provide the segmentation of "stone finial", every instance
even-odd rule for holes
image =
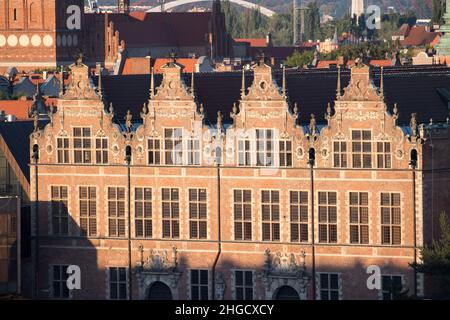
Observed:
[[[150,95],[149,99],[151,99],[154,95],[155,91],[154,84],[154,69],[152,66],[151,71],[150,88]]]
[[[338,100],[341,96],[342,91],[341,86],[341,67],[339,64],[338,69],[338,78],[337,82],[336,97]]]
[[[263,51],[260,51],[257,58],[258,58],[258,64],[259,66],[263,66],[265,63],[265,55]]]
[[[419,136],[423,141],[425,137],[425,126],[424,124],[420,124],[419,127]]]
[[[286,70],[285,66],[283,66],[283,70],[282,85],[282,95],[285,99],[286,95]]]
[[[145,119],[147,115],[148,111],[148,109],[145,103],[144,102],[142,111],[140,115],[142,119]]]
[[[178,54],[174,51],[173,51],[169,54],[169,58],[172,60],[168,63],[172,66],[176,63],[177,55]]]
[[[194,70],[191,74],[191,94],[194,98],[195,97],[195,93],[194,82],[195,82],[194,75]]]
[[[35,110],[32,115],[34,127],[34,132],[38,132],[39,130],[39,116],[37,111]]]
[[[132,127],[132,115],[130,111],[131,110],[128,110],[126,115],[125,118],[125,125],[127,133],[131,133]]]
[[[242,76],[241,91],[241,98],[242,100],[245,96],[245,71],[246,70],[242,69]]]
[[[205,111],[203,103],[200,103],[200,106],[199,111],[200,115],[204,116],[205,115]]]
[[[316,121],[315,116],[314,114],[311,114],[311,117],[309,126],[310,132],[312,136],[316,135],[317,131],[317,125]]]
[[[298,103],[296,102],[294,103],[293,114],[295,119],[298,119],[299,113]]]
[[[223,124],[223,116],[221,111],[219,110],[217,113],[217,128],[220,129],[222,128]]]
[[[417,136],[417,113],[412,113],[411,116],[410,124],[410,128],[412,133],[412,136]]]
[[[77,66],[81,66],[83,64],[83,60],[84,56],[83,52],[79,52],[76,60],[76,64]]]
[[[383,100],[384,98],[384,68],[385,67],[381,66],[380,77],[380,96]]]

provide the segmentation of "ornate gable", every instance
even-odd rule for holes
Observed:
[[[254,74],[254,80],[252,85],[248,89],[248,94],[244,94],[241,101],[285,101],[285,92],[277,85],[273,79],[272,74],[272,68],[266,64],[261,60],[258,65],[253,68]]]
[[[344,93],[341,97],[339,93],[337,99],[337,100],[342,101],[383,101],[383,94],[381,91],[379,94],[377,89],[373,83],[370,77],[370,70],[369,66],[365,65],[358,60],[355,65],[351,70],[351,79],[349,85],[344,89]]]
[[[194,101],[193,92],[189,91],[181,77],[181,74],[183,66],[177,63],[174,57],[173,60],[164,66],[162,67],[163,71],[163,79],[161,85],[157,89],[155,95],[152,91],[152,100],[159,101],[174,101]]]
[[[89,67],[82,63],[82,56],[80,56],[75,64],[70,65],[71,71],[72,79],[65,92],[61,97],[61,99],[68,100],[101,100],[101,98],[92,87],[90,83],[89,74]]]

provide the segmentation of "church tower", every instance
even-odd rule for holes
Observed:
[[[84,0],[0,0],[0,71],[12,66],[25,71],[40,68],[55,68],[60,65],[72,62],[81,42],[81,36],[82,24],[84,16]]]
[[[130,11],[130,0],[118,0],[118,11],[119,13],[123,13],[128,14]]]

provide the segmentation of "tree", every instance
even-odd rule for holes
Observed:
[[[429,277],[436,290],[433,293],[432,298],[441,299],[450,299],[450,223],[447,215],[443,212],[441,214],[439,219],[441,232],[441,238],[436,241],[434,240],[431,246],[427,246],[421,249],[422,262],[416,265],[412,265],[413,268]]]
[[[445,0],[433,0],[432,6],[433,4],[432,11],[432,23],[435,24],[442,25],[444,22],[443,15],[444,17],[445,9]]]
[[[297,67],[302,68],[306,66],[310,65],[314,57],[314,53],[311,51],[306,51],[302,53],[296,50],[292,55],[285,60],[284,64],[289,67]]]
[[[308,4],[307,9],[305,13],[305,39],[313,40],[317,40],[320,36],[320,11],[316,1],[313,1]]]

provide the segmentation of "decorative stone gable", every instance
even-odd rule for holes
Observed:
[[[177,63],[174,57],[173,57],[171,62],[162,67],[163,73],[163,79],[161,85],[157,88],[156,93],[152,96],[152,100],[157,101],[193,101],[193,92],[189,92],[189,91],[181,77],[181,74],[183,66]]]
[[[70,66],[71,70],[72,80],[68,86],[65,92],[60,99],[67,100],[100,100],[100,97],[95,91],[90,84],[89,73],[89,66],[82,64],[82,57],[80,56],[75,64]]]
[[[254,80],[252,85],[248,89],[248,93],[243,92],[242,101],[285,101],[285,93],[280,92],[283,90],[275,83],[272,74],[272,68],[263,62],[262,61],[253,68],[254,74]]]
[[[384,99],[384,71],[381,67],[380,89],[375,86],[371,78],[369,66],[357,61],[356,65],[352,67],[350,82],[342,94],[340,84],[340,69],[338,78],[337,95],[333,112],[330,104],[326,110],[325,118],[327,119],[328,125],[322,129],[314,144],[316,151],[316,165],[324,167],[358,168],[362,167],[376,169],[409,168],[409,154],[415,146],[410,143],[420,139],[420,131],[413,114],[410,127],[411,135],[406,134],[397,124],[398,115],[400,107],[395,104],[390,113]],[[364,131],[365,138],[371,146],[368,152],[371,158],[364,165],[354,164],[352,154],[353,139],[363,139],[357,137],[362,136]],[[385,160],[381,161],[379,154],[382,154]],[[342,160],[335,161],[339,155]],[[345,151],[339,151],[341,147]]]
[[[344,89],[344,93],[341,97],[339,93],[337,99],[339,101],[383,101],[383,93],[378,93],[377,89],[373,83],[370,74],[370,67],[364,64],[358,60],[355,65],[351,70],[351,79],[349,85]]]
[[[97,89],[92,86],[89,76],[89,68],[82,61],[81,55],[75,64],[71,65],[71,81],[67,87],[61,86],[62,95],[58,101],[56,113],[52,108],[48,116],[50,122],[43,129],[36,126],[36,130],[31,136],[32,145],[37,144],[39,147],[40,163],[58,164],[92,164],[99,163],[96,157],[94,148],[89,150],[89,156],[75,162],[74,152],[68,147],[74,145],[74,129],[83,130],[83,137],[91,142],[91,146],[95,145],[95,139],[103,139],[109,164],[119,164],[124,162],[125,140],[119,128],[113,121],[114,113],[113,106],[109,107],[109,112],[105,111],[105,107],[101,95],[101,77],[99,81],[99,88]],[[64,159],[57,157],[64,153]]]

